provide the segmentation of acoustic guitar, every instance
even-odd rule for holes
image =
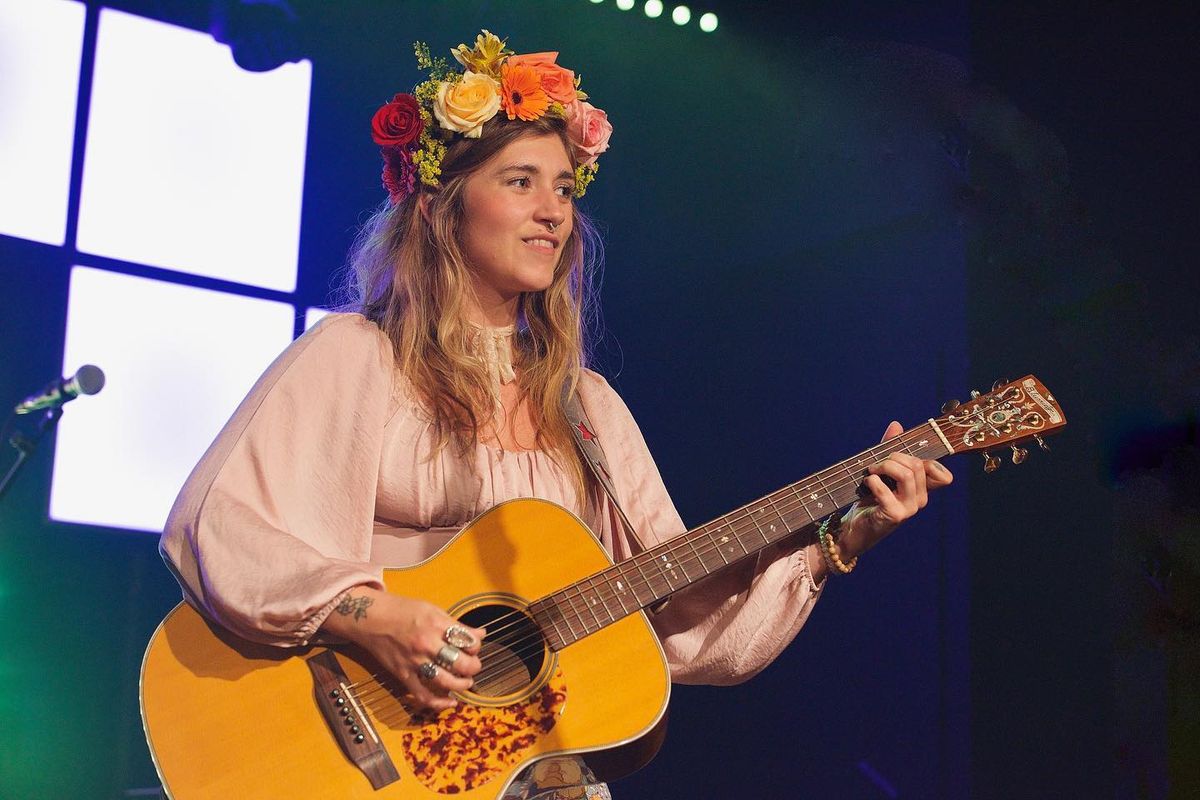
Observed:
[[[167,615],[150,641],[141,669],[141,708],[148,745],[165,790],[172,798],[374,798],[392,800],[500,797],[526,767],[550,756],[580,753],[601,778],[611,779],[646,764],[661,742],[671,685],[664,654],[643,609],[817,522],[862,497],[865,468],[896,451],[928,459],[982,449],[989,472],[999,463],[987,450],[1008,445],[1017,464],[1028,452],[1020,446],[1066,425],[1061,407],[1032,375],[994,389],[898,436],[615,565],[582,521],[553,503],[529,499],[505,502],[475,519],[436,555],[415,566],[383,571],[387,590],[432,601],[471,626],[486,626],[489,632],[473,689],[458,695],[458,707],[438,713],[416,713],[399,685],[364,652],[353,647],[274,648],[243,641],[182,603]]]

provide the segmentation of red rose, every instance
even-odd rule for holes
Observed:
[[[396,94],[392,100],[380,108],[375,114],[372,121],[372,139],[381,146],[407,147],[418,140],[423,128],[423,123],[420,115],[418,101],[410,94]]]

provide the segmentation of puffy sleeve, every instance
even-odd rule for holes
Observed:
[[[782,542],[674,595],[663,610],[651,618],[666,653],[673,680],[680,683],[726,685],[744,681],[761,671],[793,640],[811,612],[821,592],[810,576],[805,549]],[[589,370],[581,379],[580,396],[609,464],[618,498],[643,544],[650,548],[686,530],[628,407],[602,378]],[[633,554],[612,504],[605,501],[598,532],[619,561]]]
[[[160,544],[161,553],[177,577],[189,603],[239,635],[268,645],[306,645],[345,590],[360,584],[382,588],[380,569],[368,563],[384,425],[393,411],[393,364],[389,342],[377,327],[359,315],[329,315],[282,353],[255,384],[188,478],[169,515]]]

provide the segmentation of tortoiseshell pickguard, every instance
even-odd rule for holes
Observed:
[[[554,727],[566,701],[566,686],[561,671],[557,671],[546,686],[527,700],[510,706],[494,708],[461,703],[455,708],[421,722],[420,727],[403,735],[404,755],[415,777],[430,790],[445,794],[455,794],[478,787],[503,774],[527,754],[539,738]]]

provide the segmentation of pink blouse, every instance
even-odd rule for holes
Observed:
[[[330,315],[285,350],[263,374],[190,475],[170,513],[159,547],[192,605],[246,639],[281,646],[305,645],[346,590],[361,584],[382,589],[381,568],[419,562],[438,550],[467,522],[501,501],[525,496],[551,500],[582,516],[617,561],[632,554],[615,512],[606,497],[599,509],[582,507],[570,481],[543,451],[504,451],[481,445],[463,456],[452,446],[437,451],[431,420],[395,366],[389,341],[379,328],[356,313]],[[797,634],[820,594],[810,577],[804,550],[789,551],[776,546],[676,595],[652,620],[667,656],[674,681],[723,685],[744,680],[767,666]],[[586,370],[579,387],[580,398],[607,456],[619,500],[643,542],[650,547],[685,530],[630,411],[602,377]]]

